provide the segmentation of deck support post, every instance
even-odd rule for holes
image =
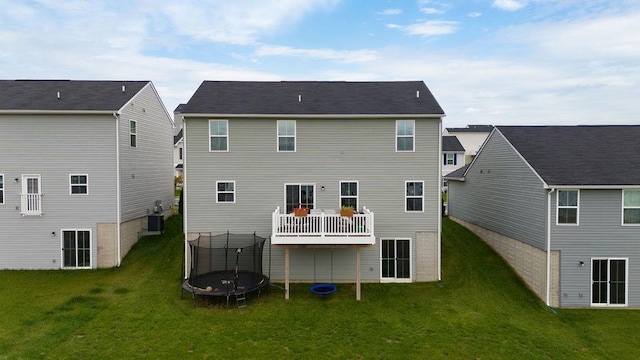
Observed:
[[[356,300],[359,301],[361,300],[361,276],[360,251],[360,247],[356,247]]]
[[[290,270],[289,266],[290,252],[290,247],[286,246],[284,250],[285,250],[285,270],[284,268],[285,274],[285,299],[289,299],[290,284],[289,283],[289,274]]]

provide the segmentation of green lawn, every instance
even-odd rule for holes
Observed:
[[[363,284],[361,301],[357,303],[353,285],[339,285],[339,292],[327,299],[319,299],[309,294],[308,285],[294,284],[290,300],[286,301],[281,290],[274,288],[260,299],[250,298],[248,307],[242,309],[202,303],[194,307],[189,295],[182,298],[180,289],[182,242],[179,215],[167,220],[165,235],[143,238],[132,250],[120,268],[94,271],[0,271],[0,358],[53,359],[107,359],[126,358],[171,359],[307,359],[311,358],[362,359],[378,358],[405,359],[447,358],[454,359],[561,359],[624,359],[640,357],[640,312],[633,310],[561,310],[552,312],[532,294],[495,253],[467,230],[445,218],[443,224],[443,281],[439,283],[391,284]]]

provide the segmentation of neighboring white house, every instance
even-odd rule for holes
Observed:
[[[457,138],[456,136],[442,136],[442,160],[441,164],[442,170],[442,174],[445,175],[454,171],[464,166],[465,164],[465,149]],[[447,181],[443,179],[442,185],[443,191],[447,191]]]
[[[0,85],[0,199],[0,269],[69,269],[119,266],[121,261],[142,233],[148,229],[148,215],[159,221],[160,215],[153,215],[154,211],[160,211],[159,202],[166,206],[164,213],[170,214],[173,194],[171,147],[173,123],[152,83],[148,81],[71,81],[49,80],[1,80]]]
[[[468,125],[467,127],[461,128],[446,128],[442,136],[456,136],[459,142],[461,143],[465,150],[465,156],[464,163],[461,165],[469,164],[493,129],[493,125]]]
[[[174,115],[175,129],[173,141],[174,147],[173,153],[174,171],[174,176],[176,177],[183,176],[183,150],[184,146],[183,135],[183,121],[181,113],[181,107],[185,105],[181,103],[174,111]]]
[[[358,299],[360,280],[368,282],[401,282],[436,281],[440,279],[441,186],[441,139],[443,111],[423,81],[389,82],[248,82],[204,81],[181,111],[184,121],[184,220],[185,242],[201,233],[253,233],[270,239],[263,264],[270,267],[264,271],[272,280],[281,281],[311,282],[315,281],[356,282]],[[352,218],[340,217],[339,210],[344,205],[353,206],[357,212]],[[297,206],[309,209],[310,213],[301,221],[292,212]]]

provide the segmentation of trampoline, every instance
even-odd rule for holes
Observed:
[[[195,301],[195,296],[207,296],[223,298],[228,302],[231,296],[242,297],[246,294],[256,292],[260,293],[261,289],[269,285],[269,278],[262,273],[262,254],[266,239],[253,234],[235,234],[227,233],[213,236],[209,234],[201,234],[195,239],[188,242],[190,264],[188,276],[182,283],[183,290],[191,293]]]

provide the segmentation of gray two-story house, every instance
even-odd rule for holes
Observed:
[[[0,269],[86,269],[118,266],[131,247],[148,228],[148,215],[170,213],[173,200],[173,173],[172,150],[173,123],[152,83],[147,81],[2,80],[0,84],[0,234]],[[156,202],[166,206],[162,210]]]
[[[550,306],[571,307],[640,307],[640,156],[640,126],[496,126],[470,165],[445,176],[449,183],[449,216],[470,228],[491,245],[509,262],[536,294]]]
[[[441,136],[443,111],[423,81],[390,82],[248,82],[204,81],[181,111],[184,122],[184,224],[186,241],[200,233],[255,233],[270,239],[264,254],[265,273],[274,281],[295,282],[329,281],[358,283],[357,298],[360,282],[397,282],[434,281],[440,278],[440,188]],[[344,206],[354,207],[355,213],[352,217],[341,216],[339,210]],[[294,215],[294,208],[304,208],[308,213],[303,219]]]

